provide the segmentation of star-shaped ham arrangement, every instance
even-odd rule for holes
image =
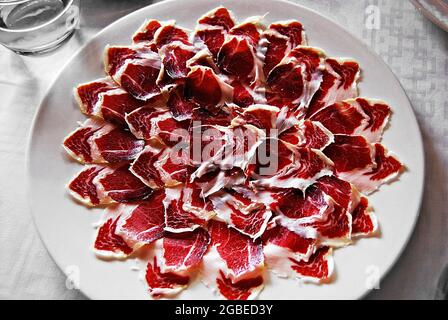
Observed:
[[[377,235],[378,224],[368,199],[369,194],[398,177],[404,165],[380,143],[392,110],[385,102],[358,96],[359,66],[355,60],[328,56],[322,49],[308,46],[303,25],[295,19],[263,25],[263,17],[251,17],[239,23],[225,7],[219,7],[200,17],[193,32],[170,21],[148,20],[135,32],[127,46],[106,46],[104,53],[105,75],[99,79],[77,86],[74,91],[80,109],[88,118],[64,139],[63,145],[68,154],[84,166],[68,184],[68,192],[82,205],[105,207],[93,246],[98,258],[125,259],[146,256],[144,277],[149,295],[155,298],[172,297],[184,290],[197,278],[225,299],[254,299],[262,289],[269,273],[305,282],[330,285],[334,277],[333,250],[355,244],[357,239]]]

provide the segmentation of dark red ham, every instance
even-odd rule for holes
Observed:
[[[308,261],[297,261],[291,258],[292,264],[293,262],[292,268],[297,274],[296,276],[301,279],[305,281],[321,283],[319,282],[328,282],[333,274],[334,264],[332,254],[332,249],[329,247],[321,247],[310,257]]]
[[[370,142],[377,142],[380,140],[390,114],[390,108],[386,104],[375,101],[369,101],[362,98],[338,102],[321,109],[313,115],[310,119],[321,123],[334,134],[355,135],[362,135]]]
[[[308,147],[314,149],[322,150],[326,147],[333,142],[334,138],[332,133],[326,129],[323,125],[318,122],[313,121],[305,120],[285,131],[279,135],[279,139],[286,142],[299,147]]]
[[[225,299],[230,300],[250,300],[255,298],[262,289],[264,285],[263,282],[264,281],[262,276],[257,276],[253,278],[243,279],[234,283],[232,282],[230,278],[226,277],[222,271],[220,271],[220,274],[216,281],[217,287],[220,293]]]
[[[170,91],[169,98],[167,102],[167,106],[171,113],[174,119],[178,121],[183,121],[192,118],[194,109],[197,107],[193,102],[187,100],[184,94],[185,88],[184,84],[179,84],[177,87]]]
[[[149,195],[147,199],[136,204],[121,204],[122,212],[117,226],[116,233],[118,235],[131,247],[135,250],[141,247],[141,246],[149,244],[164,236],[164,213],[163,200],[165,196],[165,192],[162,190],[158,190]]]
[[[371,236],[377,231],[378,225],[376,217],[373,212],[373,211],[369,206],[368,200],[366,197],[362,197],[358,204],[352,213],[352,237]]]
[[[159,49],[166,45],[177,41],[187,45],[191,44],[190,43],[188,34],[186,30],[180,27],[176,26],[174,22],[169,22],[160,27],[156,32],[154,36],[154,41],[156,45]]]
[[[181,79],[186,77],[189,71],[189,69],[187,65],[187,61],[194,57],[196,53],[196,50],[193,46],[187,45],[181,42],[177,41],[176,42],[172,42],[165,45],[158,51],[161,57],[164,68],[164,70],[170,78],[175,79]]]
[[[183,272],[199,265],[202,261],[203,256],[207,250],[210,243],[210,237],[207,231],[201,227],[191,232],[179,233],[170,233],[166,234],[163,240],[163,263],[165,270],[169,270],[175,272]]]
[[[133,46],[110,46],[106,47],[104,62],[106,72],[124,89],[137,99],[145,101],[149,100],[161,94],[161,89],[157,82],[159,77],[162,64],[159,55],[148,47],[143,45],[135,45]]]
[[[99,192],[97,186],[94,182],[95,179],[104,168],[105,167],[99,166],[94,165],[92,166],[87,166],[70,181],[67,187],[71,195],[77,200],[89,206],[94,206],[105,203],[110,202],[103,198]]]
[[[106,122],[100,120],[88,119],[77,129],[68,136],[64,141],[63,145],[67,152],[75,159],[83,163],[117,163],[134,159],[144,148],[144,141],[136,139],[131,133]]]
[[[121,236],[117,235],[116,232],[117,223],[119,216],[117,217],[110,217],[99,227],[96,238],[94,244],[94,250],[97,255],[104,258],[125,258],[133,252],[132,248],[128,246]]]
[[[360,69],[358,63],[352,60],[328,58],[325,61],[325,68],[322,73],[322,81],[318,90],[311,101],[307,111],[307,117],[310,117],[321,109],[336,102],[357,97],[358,93],[357,85],[360,75]]]
[[[187,77],[186,84],[186,91],[185,91],[187,98],[194,102],[199,106],[208,110],[214,113],[218,112],[221,106],[226,102],[232,100],[233,94],[233,88],[217,76],[211,68],[200,66],[193,66]]]
[[[161,23],[158,21],[154,19],[147,19],[142,25],[136,32],[133,36],[132,39],[134,43],[138,43],[143,42],[150,43],[154,40],[154,36],[157,30],[161,27]]]
[[[214,26],[218,26],[223,28],[228,31],[229,30],[235,25],[234,19],[232,18],[231,14],[226,8],[222,7],[218,7],[218,8],[212,10],[207,13],[198,20],[198,24],[204,24]]]
[[[145,277],[146,282],[148,286],[148,291],[154,298],[169,297],[179,293],[181,291],[188,285],[190,278],[189,276],[185,276],[170,272],[162,272],[155,256],[154,258],[148,262]]]

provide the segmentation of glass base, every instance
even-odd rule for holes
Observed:
[[[28,56],[37,55],[43,55],[47,53],[51,52],[58,48],[72,37],[76,29],[72,29],[64,35],[58,39],[54,41],[44,45],[35,48],[29,49],[19,49],[8,47],[6,47],[15,53],[16,53],[20,55]]]

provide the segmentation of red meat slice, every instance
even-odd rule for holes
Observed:
[[[334,134],[357,135],[362,135],[370,142],[376,142],[380,140],[385,126],[390,115],[390,108],[385,104],[373,100],[369,101],[362,98],[338,102],[321,109],[313,115],[310,119],[314,121],[318,121]]]
[[[233,283],[245,278],[249,278],[258,273],[263,264],[263,253],[261,243],[255,242],[248,237],[229,227],[225,223],[214,220],[212,220],[209,226],[209,231],[211,235],[212,244],[217,251],[220,257],[228,269],[221,271],[231,278]]]
[[[83,163],[117,163],[134,159],[143,149],[144,145],[144,141],[138,140],[130,133],[105,122],[100,120],[88,119],[76,130],[65,139],[63,144],[68,153],[75,159]]]
[[[184,121],[177,121],[174,119],[169,111],[165,110],[154,109],[143,107],[132,112],[126,116],[126,120],[131,131],[137,138],[149,141],[153,140],[157,140],[169,146],[174,146],[181,142],[187,142],[189,138],[188,128],[190,123],[188,120]]]
[[[260,43],[265,47],[264,72],[267,77],[269,73],[292,49],[299,45],[306,45],[305,37],[303,27],[298,21],[289,21],[282,23],[274,23],[269,26],[269,29],[262,34],[263,41]]]
[[[314,149],[322,150],[334,141],[334,138],[332,133],[326,129],[323,125],[318,122],[313,121],[305,120],[296,125],[291,128],[280,134],[279,139],[286,142],[299,147],[308,147]]]
[[[329,281],[332,275],[334,267],[334,264],[332,256],[332,249],[329,247],[321,247],[310,257],[308,261],[298,261],[291,259],[293,264],[292,269],[297,273],[297,277],[305,281],[314,282],[320,283]]]
[[[177,233],[188,232],[192,231],[199,227],[203,226],[206,222],[205,217],[200,217],[191,212],[187,211],[183,209],[183,191],[181,187],[166,189],[166,197],[164,201],[165,211],[165,230],[169,232]]]
[[[79,173],[70,181],[67,187],[71,195],[77,200],[89,206],[94,206],[108,202],[104,198],[100,196],[97,186],[94,182],[95,179],[104,168],[104,167],[93,165],[95,166],[88,166]]]
[[[369,206],[368,200],[366,197],[362,197],[354,211],[352,213],[352,237],[370,236],[374,234],[377,230],[378,226],[377,220],[372,210]]]
[[[222,271],[220,271],[220,276],[217,278],[216,283],[220,294],[225,298],[229,300],[247,300],[254,299],[258,294],[264,286],[263,281],[264,281],[262,276],[257,276],[253,278],[244,279],[233,283],[230,278],[226,277]]]
[[[119,88],[110,78],[103,78],[94,81],[78,85],[75,89],[74,94],[77,101],[82,112],[88,115],[93,115],[98,113],[98,109],[97,104],[101,98],[101,94],[105,92]]]
[[[158,21],[154,19],[147,19],[142,25],[133,36],[132,39],[134,43],[136,43],[145,42],[150,43],[154,40],[154,36],[157,30],[161,27],[161,23]]]
[[[117,223],[119,216],[117,217],[111,217],[102,224],[97,233],[94,245],[94,249],[96,254],[102,257],[107,258],[122,258],[126,257],[132,253],[133,249],[126,244],[122,237],[116,234]]]
[[[187,77],[186,84],[186,97],[201,107],[204,108],[213,113],[217,113],[222,105],[226,102],[231,101],[233,96],[233,88],[220,79],[211,68],[200,66],[193,66]]]
[[[189,119],[193,116],[193,111],[196,107],[196,105],[186,99],[184,94],[185,88],[184,84],[181,84],[169,92],[169,98],[167,102],[167,106],[171,113],[174,119],[178,121],[183,121]]]
[[[142,45],[126,46],[110,46],[106,47],[104,61],[106,72],[124,89],[137,99],[147,101],[161,94],[161,90],[157,82],[159,76],[162,63],[158,54],[152,51],[149,47]]]
[[[202,43],[210,52],[215,60],[216,60],[220,49],[224,42],[227,33],[225,29],[219,26],[199,25],[195,32],[195,42]]]
[[[210,199],[214,206],[214,210],[217,214],[217,218],[223,221],[240,232],[254,239],[260,237],[266,229],[268,222],[272,215],[271,211],[267,209],[263,203],[256,202],[243,193],[239,190],[227,189],[210,196]]]
[[[196,53],[196,49],[191,46],[178,41],[174,41],[165,45],[159,50],[164,68],[164,70],[170,78],[175,79],[179,79],[184,78],[188,75],[189,69],[187,65],[187,61],[194,57]]]
[[[260,40],[261,31],[264,27],[260,21],[263,17],[254,17],[248,19],[242,23],[239,24],[230,29],[229,32],[230,35],[241,36],[247,39],[255,50]]]
[[[156,32],[154,36],[154,41],[156,45],[159,49],[166,45],[177,41],[182,43],[188,45],[190,44],[188,35],[187,31],[182,28],[175,26],[175,22],[169,22],[160,27]]]
[[[233,103],[239,106],[240,107],[246,108],[254,104],[255,102],[254,94],[252,90],[249,86],[244,85],[241,81],[240,81],[236,79],[229,84],[233,87]]]
[[[117,225],[116,234],[122,237],[127,244],[135,250],[144,245],[149,244],[161,238],[164,234],[164,213],[163,200],[165,196],[165,192],[162,190],[153,192],[148,198],[135,205],[121,204],[124,208]]]
[[[163,240],[163,261],[164,269],[174,272],[183,272],[199,265],[202,261],[203,256],[207,250],[210,243],[210,237],[208,233],[205,229],[199,228],[191,232],[179,233],[170,233],[166,235]]]
[[[307,111],[307,117],[310,117],[321,109],[334,103],[344,100],[357,97],[358,93],[357,85],[360,75],[360,69],[358,64],[356,61],[345,59],[341,59],[327,58],[325,61],[325,68],[322,74],[322,82],[318,91],[316,92],[311,101]]]
[[[148,286],[148,290],[151,295],[155,298],[167,297],[177,294],[185,288],[188,284],[190,279],[189,276],[185,276],[179,275],[175,273],[169,272],[162,272],[157,262],[157,258],[154,256],[153,260],[148,262],[145,277],[146,282]]]
[[[304,117],[305,109],[309,104],[313,96],[318,89],[322,79],[321,72],[324,53],[316,48],[306,47],[299,46],[292,50],[276,67],[272,69],[267,78],[267,87],[266,98],[269,104],[275,105],[280,107],[284,106],[288,106],[293,110],[295,110],[298,117]]]
[[[213,26],[219,26],[223,28],[228,31],[232,28],[235,24],[230,12],[225,8],[223,7],[219,7],[210,11],[203,16],[198,20],[198,24],[205,24]]]
[[[94,182],[101,191],[101,197],[109,198],[114,202],[126,202],[138,200],[146,198],[151,193],[151,189],[144,184],[135,176],[129,171],[129,165],[125,164],[116,168],[107,167],[103,170],[100,173]]]

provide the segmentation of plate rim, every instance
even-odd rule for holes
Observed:
[[[39,237],[46,250],[51,258],[66,277],[67,273],[62,264],[53,254],[48,247],[47,243],[43,234],[38,226],[36,210],[33,210],[31,192],[32,185],[31,172],[31,149],[36,138],[36,128],[39,117],[42,112],[43,108],[58,80],[67,68],[85,48],[89,46],[110,28],[135,15],[150,8],[168,6],[172,5],[182,0],[166,0],[148,5],[131,12],[107,25],[95,34],[71,55],[56,74],[39,102],[32,118],[31,126],[28,133],[25,157],[26,191],[27,201],[32,220]],[[378,53],[361,39],[341,24],[313,9],[297,3],[286,0],[272,0],[281,4],[286,4],[295,6],[316,16],[328,23],[336,26],[352,38],[356,39],[365,51],[374,56],[390,73],[398,83],[408,103],[406,107],[410,113],[412,120],[415,124],[417,129],[418,147],[421,151],[421,166],[422,180],[419,186],[418,201],[419,204],[409,232],[404,240],[400,249],[394,258],[390,260],[385,269],[381,274],[379,281],[383,281],[390,273],[402,256],[409,244],[410,239],[414,234],[417,223],[419,221],[421,211],[426,179],[426,160],[422,132],[416,115],[414,111],[414,107],[408,95],[401,82],[391,68]],[[367,288],[361,295],[355,299],[364,299],[374,288]],[[80,286],[79,290],[86,298],[91,299],[93,298],[88,294]],[[217,6],[221,5],[217,0]]]

